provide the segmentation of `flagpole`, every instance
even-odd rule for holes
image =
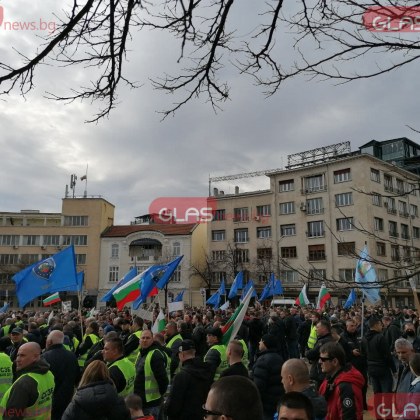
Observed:
[[[84,334],[83,329],[83,321],[82,316],[81,303],[83,291],[83,283],[82,286],[78,292],[78,312],[80,320],[81,334],[82,338]]]
[[[362,311],[361,318],[362,316],[361,331],[361,338],[363,338],[364,334],[364,323],[365,305],[365,297],[363,291],[362,292]]]

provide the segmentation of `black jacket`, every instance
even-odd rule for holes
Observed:
[[[385,369],[391,369],[393,373],[397,371],[394,363],[388,345],[388,343],[383,334],[370,329],[362,340],[362,354],[367,356],[368,375],[378,376],[382,376]]]
[[[29,376],[25,376],[12,385],[12,389],[9,396],[3,417],[4,420],[8,420],[10,419],[17,420],[24,419],[23,415],[20,416],[16,413],[23,413],[25,408],[29,407],[35,404],[35,403],[38,398],[38,391],[37,382]],[[35,373],[46,374],[49,370],[49,365],[45,360],[41,359],[16,373],[18,378],[26,373]],[[14,414],[11,416],[6,416],[8,412]]]
[[[249,374],[247,369],[245,366],[242,362],[238,362],[231,365],[227,368],[221,373],[220,377],[231,376],[235,375],[238,376],[243,376],[249,378]]]
[[[122,397],[119,397],[111,381],[101,381],[95,382],[80,388],[76,392],[72,401],[63,414],[62,420],[130,420],[131,416]]]
[[[203,417],[202,405],[205,403],[209,389],[213,380],[213,377],[207,363],[203,362],[198,358],[194,358],[185,361],[182,366],[180,371],[174,377],[169,397],[165,404],[165,409],[169,420],[201,420]]]
[[[319,394],[312,386],[311,386],[300,392],[304,395],[310,399],[312,404],[314,413],[314,417],[317,419],[323,419],[326,417],[327,411],[327,403],[324,397],[320,395]]]
[[[201,324],[197,324],[194,328],[192,334],[192,339],[194,342],[196,349],[196,355],[203,358],[207,351],[206,334],[205,327]]]
[[[74,390],[79,380],[80,372],[76,356],[73,352],[66,350],[62,344],[55,344],[45,351],[42,357],[50,365],[50,369],[54,376],[55,384],[55,388],[53,396],[52,416],[52,420],[60,420],[63,413],[70,402],[74,393]]]
[[[363,355],[361,349],[361,342],[358,337],[357,333],[349,333],[346,329],[342,334],[342,338],[346,341],[348,346],[351,351],[351,355],[349,361],[351,364],[365,376],[366,376],[367,364],[366,355]],[[359,350],[359,355],[354,355],[352,350]]]
[[[268,415],[274,415],[277,407],[277,402],[284,393],[284,389],[282,384],[280,372],[284,361],[281,355],[275,350],[268,350],[258,353],[257,358],[253,367],[252,374],[253,380],[259,390],[263,406],[264,413]]]
[[[306,356],[311,364],[310,373],[310,378],[316,382],[318,387],[325,377],[321,370],[319,363],[320,349],[322,345],[328,342],[333,341],[331,334],[327,334],[318,338],[313,349],[307,350]]]
[[[162,397],[158,400],[154,400],[148,403],[146,402],[145,391],[145,363],[147,355],[150,351],[154,351],[151,360],[151,368],[158,384],[160,395],[163,396],[167,389],[169,382],[166,370],[166,366],[167,362],[166,357],[159,348],[157,344],[153,343],[148,349],[140,349],[139,357],[136,362],[136,376],[134,384],[134,393],[139,395],[142,398],[144,407],[152,407],[160,405],[162,401]]]

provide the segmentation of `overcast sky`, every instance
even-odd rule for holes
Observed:
[[[84,81],[85,72],[44,66],[36,69],[36,88],[23,99],[17,92],[0,101],[1,149],[0,207],[2,211],[17,211],[24,209],[59,212],[64,191],[72,173],[82,176],[88,163],[88,195],[101,195],[116,206],[116,224],[129,223],[136,216],[147,213],[149,204],[158,196],[202,196],[208,194],[208,177],[282,167],[287,163],[287,155],[348,140],[354,150],[371,139],[382,140],[405,136],[417,142],[419,136],[407,128],[406,124],[419,128],[417,99],[420,81],[416,64],[374,79],[338,86],[330,82],[311,82],[302,77],[287,83],[275,96],[265,99],[260,88],[246,77],[240,77],[231,69],[222,74],[231,86],[231,98],[217,115],[204,100],[195,100],[164,121],[156,111],[170,106],[172,98],[152,89],[147,80],[175,67],[176,50],[169,39],[154,33],[148,36],[134,37],[126,68],[129,75],[144,84],[138,90],[120,89],[118,107],[108,118],[96,124],[84,124],[85,120],[96,113],[96,105],[85,102],[66,105],[45,99],[44,91],[64,91]],[[54,20],[53,11],[60,12],[54,1],[3,0],[4,21]],[[11,59],[18,58],[12,47],[28,52],[39,42],[36,31],[7,31],[0,27],[0,57]],[[251,185],[256,188],[269,188],[268,177]],[[233,193],[235,181],[227,185],[213,185]],[[75,194],[83,195],[84,183],[78,181]]]

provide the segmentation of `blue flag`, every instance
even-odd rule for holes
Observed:
[[[80,271],[82,272],[77,273],[77,285],[71,285],[67,287],[62,288],[60,291],[76,291],[80,292],[82,289],[84,282],[84,271]]]
[[[181,261],[183,257],[183,255],[182,255],[171,262],[167,264],[160,266],[160,268],[153,273],[153,277],[157,280],[157,284],[156,285],[159,289],[163,289],[168,282],[178,266]]]
[[[181,302],[183,301],[183,297],[185,290],[182,290],[182,291],[178,293],[178,294],[173,301],[174,302]]]
[[[211,305],[215,307],[216,310],[220,303],[220,294],[218,290],[216,293],[211,296],[210,297],[206,302],[206,304]]]
[[[247,293],[251,288],[252,287],[254,287],[254,282],[252,281],[254,280],[249,280],[245,287],[244,288],[242,292],[241,299],[242,300],[244,299]],[[251,298],[254,297],[258,297],[256,292],[255,289],[255,287],[252,293]]]
[[[221,283],[219,289],[220,296],[221,295],[226,295],[226,290],[224,278],[223,280],[222,278]]]
[[[343,307],[344,309],[348,309],[355,304],[356,300],[356,294],[354,289],[351,289],[350,293]]]
[[[10,303],[5,302],[3,307],[1,308],[0,309],[0,313],[6,313],[8,310],[10,305],[8,304]]]
[[[269,297],[270,297],[270,287],[269,283],[267,283],[264,288],[260,296],[259,301],[261,301],[261,302],[265,300]]]
[[[112,289],[105,294],[100,301],[103,302],[108,302],[112,299],[114,291],[134,278],[137,274],[137,268],[133,267],[130,271],[125,274]]]
[[[24,307],[27,303],[40,296],[69,289],[73,287],[77,290],[78,285],[74,250],[74,246],[72,245],[62,251],[48,258],[27,267],[13,276],[12,279],[16,284],[16,293],[20,307]]]
[[[232,299],[232,298],[236,297],[238,290],[242,289],[243,287],[243,273],[241,270],[236,276],[231,287],[228,297],[228,299]]]
[[[273,272],[270,276],[269,284],[270,286],[269,296],[279,295],[283,294],[283,288],[280,280],[279,279],[275,279],[275,276]]]
[[[371,261],[368,252],[367,245],[365,245],[361,253],[358,261],[356,267],[355,277],[355,281],[361,289],[365,297],[373,304],[377,303],[380,299],[380,295],[379,292],[380,290],[375,270],[370,261]]]

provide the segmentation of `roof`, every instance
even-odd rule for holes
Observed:
[[[100,236],[105,237],[126,237],[134,233],[141,232],[158,232],[164,235],[190,235],[198,224],[150,224],[148,225],[127,225],[111,226]]]

